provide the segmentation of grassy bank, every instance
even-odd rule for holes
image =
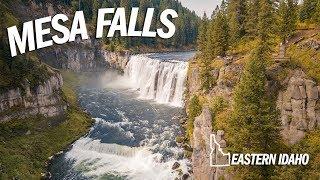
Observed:
[[[64,116],[52,118],[47,118],[40,116],[30,117],[26,119],[18,119],[3,123],[0,123],[0,179],[10,179],[14,178],[25,179],[36,179],[40,178],[42,172],[45,172],[46,164],[49,157],[62,150],[68,146],[68,145],[82,136],[87,132],[92,123],[91,118],[78,107],[75,87],[84,80],[72,73],[63,72],[64,81],[63,92],[64,99],[70,104]]]

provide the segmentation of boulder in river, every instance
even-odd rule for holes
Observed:
[[[183,180],[187,180],[188,179],[190,175],[188,174],[182,174],[184,175],[180,178]]]
[[[175,162],[172,166],[172,170],[175,170],[180,167],[180,163],[179,162]]]

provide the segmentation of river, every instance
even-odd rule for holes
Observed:
[[[183,97],[187,74],[188,60],[195,54],[192,52],[178,52],[173,53],[161,53],[138,55],[131,56],[122,76],[109,71],[89,84],[81,86],[78,91],[80,105],[90,113],[95,122],[88,135],[79,139],[71,146],[69,150],[54,158],[49,168],[53,179],[162,179],[174,179],[182,174],[187,174],[191,163],[183,157],[183,149],[177,146],[175,138],[183,133],[178,120],[184,116],[183,108],[184,104]],[[181,165],[177,170],[172,170],[172,165],[177,162]]]

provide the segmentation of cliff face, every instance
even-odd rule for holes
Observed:
[[[211,113],[208,107],[204,107],[201,114],[195,118],[194,125],[193,139],[192,143],[193,151],[192,155],[193,173],[195,179],[219,179],[221,178],[226,179],[230,179],[229,175],[225,174],[225,167],[211,167],[210,164],[224,164],[229,161],[221,153],[218,148],[222,150],[226,147],[226,142],[224,139],[224,132],[220,130],[216,131],[212,131],[212,122],[211,124],[212,118]],[[213,143],[212,144],[213,140],[211,134],[215,134],[215,140],[219,143],[220,147]],[[209,146],[212,145],[212,147]]]
[[[53,67],[60,69],[64,69],[69,70],[76,72],[81,72],[102,71],[110,67],[109,63],[104,59],[104,53],[101,49],[99,42],[94,39],[82,40],[81,41],[78,37],[75,42],[68,43],[64,45],[56,45],[52,47],[43,49],[38,51],[40,56],[44,61],[46,63]]]
[[[124,70],[128,62],[130,57],[130,53],[128,52],[122,52],[124,53],[116,52],[102,51],[103,56],[106,62],[108,62],[109,66],[113,69]]]
[[[123,70],[129,60],[130,56],[130,52],[122,52],[124,53],[106,51],[101,48],[100,42],[95,39],[82,40],[78,39],[75,42],[69,43],[66,45],[59,46],[55,46],[51,48],[40,50],[39,53],[42,58],[48,64],[56,68],[70,70],[76,72],[91,72],[104,71],[107,69],[112,69]]]
[[[129,53],[114,53],[103,50],[100,41],[93,38],[86,40],[81,40],[78,36],[75,41],[61,45],[56,45],[35,51],[41,61],[55,68],[70,70],[75,72],[104,71],[109,68],[124,69],[125,66],[130,57]],[[56,73],[45,82],[32,90],[26,81],[23,89],[18,88],[12,89],[0,94],[0,121],[6,121],[17,117],[22,118],[31,115],[41,114],[50,117],[58,115],[62,113],[66,106],[61,97],[62,78],[60,74]],[[41,2],[29,1],[26,3],[8,3],[8,6],[15,12],[14,16],[24,22],[47,16],[52,16],[59,13],[66,14],[71,19],[72,15],[70,8],[66,8],[62,3],[57,3],[54,1],[48,0],[50,1]],[[54,35],[53,30],[50,35]]]
[[[220,145],[223,150],[227,146],[226,142],[224,138],[224,132],[217,129],[213,129],[212,124],[212,117],[210,109],[205,105],[202,110],[202,112],[199,116],[195,118],[194,124],[193,137],[190,142],[193,149],[193,152],[191,157],[192,161],[193,171],[193,175],[195,179],[217,179],[221,178],[226,179],[230,179],[230,175],[227,174],[224,167],[215,168],[210,166],[210,161],[216,164],[221,164],[221,154],[216,147],[210,147],[210,135],[215,134],[216,139]],[[215,69],[211,71],[211,75],[215,80],[215,84],[209,92],[205,93],[206,98],[222,97],[224,99],[231,102],[234,87],[239,80],[239,75],[242,70],[242,66],[234,63],[230,63],[227,59],[223,66]],[[201,85],[200,70],[196,65],[195,67],[191,62],[190,66],[188,78],[188,92],[190,97],[195,94],[205,94],[201,90]],[[212,158],[214,159],[210,159],[210,153],[212,153]]]
[[[26,84],[23,90],[19,88],[9,90],[6,92],[0,95],[0,121],[7,121],[14,118],[22,118],[33,115],[41,114],[47,117],[51,117],[56,116],[62,114],[67,107],[61,96],[61,89],[63,82],[61,75],[59,73],[55,73],[46,81],[42,84],[33,89],[30,89],[30,86]]]
[[[277,106],[281,113],[282,133],[284,140],[290,144],[294,144],[300,141],[304,137],[306,132],[310,130],[314,130],[316,126],[320,126],[320,100],[319,96],[320,86],[318,85],[301,70],[296,70],[282,83],[285,87],[284,90],[280,91],[278,97]]]
[[[241,72],[242,70],[242,66],[234,63],[232,63],[227,59],[223,59],[224,66],[218,68],[214,68],[210,73],[212,77],[215,81],[215,85],[212,87],[208,93],[205,93],[206,96],[211,97],[220,96],[228,100],[231,100],[232,92],[233,89],[237,82],[239,81]],[[191,62],[189,67],[188,82],[188,94],[191,95],[196,94],[203,93],[201,90],[201,79],[200,75],[201,69],[196,65],[195,65]]]
[[[300,69],[295,69],[288,72],[285,78],[279,82],[275,79],[269,79],[268,86],[270,94],[275,93],[277,107],[280,113],[279,122],[281,122],[281,134],[284,141],[288,144],[295,144],[302,140],[308,132],[320,126],[320,87],[313,79],[309,77]],[[190,142],[193,149],[193,153],[191,157],[193,168],[193,174],[196,179],[217,179],[223,176],[224,179],[230,179],[231,175],[226,172],[223,168],[216,168],[210,167],[210,153],[212,149],[210,149],[210,135],[214,134],[219,137],[221,148],[226,147],[227,143],[223,137],[224,133],[219,130],[212,127],[212,118],[210,110],[205,102],[201,115],[195,118],[194,125],[193,137]],[[190,98],[194,95],[199,95],[203,98],[208,99],[212,99],[216,97],[221,97],[232,106],[232,98],[235,85],[239,82],[242,69],[242,66],[235,63],[225,63],[222,67],[211,70],[211,75],[216,81],[215,85],[207,92],[201,91],[201,80],[199,67],[190,62],[188,80],[188,94]],[[280,65],[277,65],[278,71],[285,71]],[[276,88],[272,85],[279,83],[281,88]],[[268,74],[277,74],[278,72],[268,72]],[[216,156],[216,151],[213,152]]]
[[[54,46],[49,47],[37,50],[36,52],[46,64],[58,69],[65,69],[77,72],[103,71],[109,68],[123,69],[129,57],[129,53],[116,53],[105,51],[102,47],[101,39],[95,39],[93,33],[89,32],[90,38],[86,40],[82,40],[78,36],[75,41],[60,45],[55,44]],[[9,8],[14,9],[16,13],[15,16],[19,18],[23,22],[29,21],[47,16],[54,16],[55,14],[62,13],[68,16],[70,21],[72,21],[73,12],[70,8],[66,6],[62,3],[58,3],[51,0],[42,2],[30,1],[27,3],[11,3],[12,7]],[[51,31],[50,37],[51,36],[55,35],[55,31]]]
[[[210,110],[208,108],[204,108],[200,116],[196,117],[194,123],[193,140],[191,144],[192,144],[193,151],[192,156],[193,172],[195,180],[196,179],[213,179],[215,171],[215,169],[211,167],[210,166],[210,154],[211,150],[210,145],[210,136],[212,132],[212,128],[211,119],[212,119]]]

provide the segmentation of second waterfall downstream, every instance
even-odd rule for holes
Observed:
[[[189,52],[181,52],[177,53],[160,53],[145,55],[135,55],[130,58],[122,76],[107,72],[103,77],[91,82],[99,82],[81,86],[78,91],[79,101],[82,107],[86,109],[96,121],[87,136],[76,141],[69,150],[56,157],[49,168],[53,179],[173,179],[178,178],[185,174],[189,174],[189,161],[183,157],[183,149],[177,146],[175,140],[176,136],[183,134],[178,120],[184,116],[183,107],[183,97],[187,73],[188,61],[194,54]],[[173,168],[173,164],[180,164],[177,169]]]

